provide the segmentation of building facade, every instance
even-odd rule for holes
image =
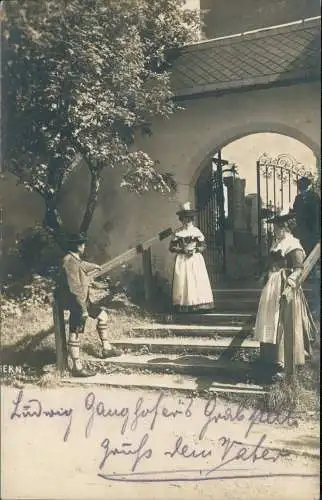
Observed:
[[[103,262],[150,238],[170,226],[174,229],[178,224],[176,213],[179,204],[188,200],[195,202],[195,186],[200,176],[218,150],[236,139],[253,133],[273,132],[290,136],[302,142],[314,152],[319,166],[320,150],[320,19],[307,19],[291,25],[260,30],[256,32],[234,36],[205,41],[184,48],[173,68],[172,81],[177,100],[184,109],[167,120],[154,120],[152,138],[138,139],[137,146],[144,149],[157,161],[164,172],[172,172],[178,186],[177,192],[167,195],[148,193],[141,196],[127,193],[120,188],[121,173],[107,169],[100,198],[89,233],[91,254],[98,262]],[[6,211],[5,229],[8,246],[22,229],[42,220],[44,208],[40,199],[35,195],[25,192],[22,187],[16,187],[14,179],[9,174],[3,182],[4,187],[3,194]],[[61,204],[61,210],[70,230],[77,228],[87,195],[89,183],[86,169],[81,167],[74,175],[71,183],[66,185]],[[154,270],[167,282],[171,282],[173,257],[168,251],[168,240],[155,245],[152,250]],[[249,200],[249,223],[255,236],[254,213],[256,201]],[[227,6],[234,4],[236,9],[239,2],[227,2]],[[239,224],[246,224],[247,216]],[[264,9],[266,3],[258,1]],[[218,11],[223,15],[222,5]]]

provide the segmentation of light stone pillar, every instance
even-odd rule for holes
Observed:
[[[224,182],[227,187],[228,207],[228,226],[236,230],[246,230],[246,217],[245,194],[245,186],[246,182],[245,179],[235,178],[231,176],[225,178]]]
[[[245,186],[246,182],[245,179],[235,178],[234,181],[234,228],[238,230],[246,230],[245,196]]]
[[[257,194],[253,193],[254,194],[248,194],[246,198],[247,198],[249,206],[249,228],[252,235],[257,236],[258,234],[258,203]]]

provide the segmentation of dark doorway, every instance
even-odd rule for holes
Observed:
[[[223,166],[229,163],[221,159],[221,151],[219,151],[212,159],[200,175],[195,188],[196,204],[198,212],[198,224],[206,239],[207,247],[205,254],[205,259],[210,279],[213,285],[217,281],[218,277],[225,275],[226,269],[225,240],[225,222],[224,199]]]

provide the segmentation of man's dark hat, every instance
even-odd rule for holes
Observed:
[[[68,244],[80,244],[80,245],[87,242],[87,238],[85,234],[81,233],[76,233],[78,234],[74,234],[70,235],[67,240]]]
[[[182,204],[180,210],[175,213],[179,216],[189,216],[193,217],[197,215],[198,211],[194,209],[191,208],[191,206],[190,202],[185,202],[187,203]]]
[[[311,185],[312,181],[309,177],[305,176],[302,177],[297,180],[297,184],[300,185],[307,186]]]

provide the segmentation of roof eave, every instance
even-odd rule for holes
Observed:
[[[174,90],[174,98],[176,101],[189,100],[195,98],[201,98],[209,96],[221,95],[229,93],[237,93],[251,90],[284,86],[287,85],[293,85],[302,84],[306,82],[320,81],[320,72],[315,71],[311,73],[289,75],[286,77],[280,78],[273,74],[271,78],[263,77],[251,78],[247,80],[227,82],[225,85],[216,85],[212,84],[196,86],[192,88],[182,89],[176,93]]]

